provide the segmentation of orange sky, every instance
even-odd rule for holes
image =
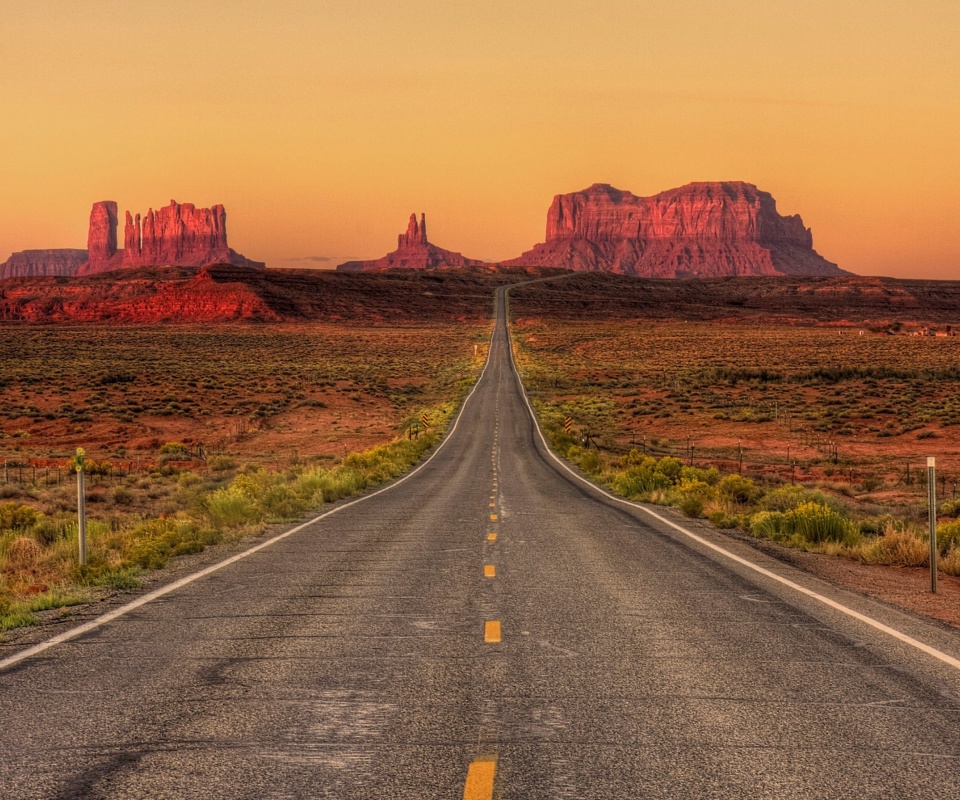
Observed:
[[[552,196],[603,181],[644,196],[695,180],[747,180],[774,194],[781,213],[801,213],[821,254],[853,272],[904,277],[960,278],[960,5],[953,0],[789,2],[777,0],[691,0],[678,4],[637,0],[347,2],[252,0],[131,3],[108,0],[4,2],[0,21],[0,261],[15,249],[85,246],[88,209],[95,200],[116,199],[122,209],[140,211],[177,201],[227,206],[231,246],[272,266],[322,264],[382,255],[393,248],[410,212],[426,211],[431,241],[474,258],[506,259],[543,240],[546,211]]]

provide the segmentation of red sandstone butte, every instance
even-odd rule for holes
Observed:
[[[40,249],[20,251],[12,254],[7,261],[0,263],[0,280],[21,277],[63,276],[73,275],[81,264],[87,260],[88,254],[86,250],[78,249]]]
[[[752,275],[791,275],[832,276],[849,274],[814,251],[812,235],[798,215],[783,217],[777,212],[774,197],[745,182],[695,182],[651,197],[639,197],[606,184],[596,184],[580,192],[556,196],[547,214],[546,241],[503,265],[546,266],[577,270],[599,270],[641,277],[670,278]]]
[[[246,258],[227,246],[226,215],[223,205],[200,209],[190,203],[180,204],[172,199],[169,205],[156,211],[150,209],[144,217],[126,212],[123,250],[117,250],[117,204],[111,200],[95,203],[91,211],[88,238],[89,260],[77,269],[77,274],[90,274],[123,268],[160,266],[164,265],[198,267],[221,264],[261,269],[266,265]]]
[[[408,269],[434,269],[444,267],[487,266],[486,262],[467,258],[458,253],[443,249],[428,242],[426,229],[425,214],[422,214],[418,224],[415,214],[411,214],[406,232],[398,236],[398,249],[376,260],[346,262],[337,266],[337,271],[363,271],[399,268]]]

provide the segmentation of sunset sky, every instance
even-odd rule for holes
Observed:
[[[496,260],[514,257],[543,239],[546,210],[553,196],[603,181],[643,196],[699,180],[746,180],[773,194],[781,213],[801,213],[820,254],[860,274],[960,279],[960,5],[954,0],[832,0],[822,2],[688,0],[679,4],[625,0],[348,2],[266,0],[127,2],[96,0],[0,2],[0,259],[26,248],[85,247],[90,204],[108,198],[135,212],[177,201],[226,205],[231,246],[272,266],[331,266],[346,259],[378,257],[393,249],[411,211],[426,212],[431,241],[471,257]]]

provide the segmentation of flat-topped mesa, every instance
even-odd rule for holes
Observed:
[[[419,224],[415,214],[411,214],[406,231],[398,235],[398,249],[377,260],[346,262],[337,266],[337,271],[363,271],[389,269],[434,269],[444,267],[487,266],[486,262],[467,258],[458,253],[443,249],[428,242],[425,215],[421,214]]]
[[[144,217],[126,212],[124,230],[124,250],[116,251],[117,225],[116,202],[96,203],[92,209],[89,239],[91,244],[89,261],[78,270],[78,274],[87,274],[123,268],[158,266],[179,266],[200,267],[216,264],[228,264],[253,268],[264,268],[264,263],[251,261],[227,246],[226,215],[223,205],[216,205],[211,208],[198,208],[191,203],[180,204],[172,199],[169,205],[156,211],[150,209]],[[94,241],[98,242],[96,250],[91,246]]]
[[[0,280],[22,277],[66,276],[75,275],[77,268],[88,259],[88,251],[80,249],[38,249],[36,250],[26,250],[14,253],[4,262],[0,262]]]
[[[547,215],[546,242],[505,264],[552,266],[578,270],[602,270],[647,277],[673,277],[782,274],[813,275],[841,275],[846,273],[814,251],[812,235],[798,215],[780,216],[773,196],[745,182],[694,183],[649,197],[640,197],[605,184],[596,184],[580,192],[555,196]]]

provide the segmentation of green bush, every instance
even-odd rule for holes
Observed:
[[[24,531],[37,523],[42,516],[40,512],[28,506],[13,502],[0,504],[0,530]]]
[[[753,481],[738,474],[733,474],[725,477],[718,484],[720,495],[729,501],[738,505],[746,505],[756,502],[762,493],[760,488]]]
[[[234,529],[249,524],[261,522],[264,516],[264,512],[253,497],[241,488],[232,486],[219,489],[208,495],[205,504],[206,511],[212,524],[219,529]]]
[[[937,543],[938,549],[941,555],[946,555],[951,548],[960,548],[960,520],[939,525],[937,529]]]
[[[796,535],[806,542],[819,543],[830,541],[853,545],[859,540],[859,531],[856,525],[831,508],[815,502],[807,502],[784,514],[784,531],[789,535]]]

